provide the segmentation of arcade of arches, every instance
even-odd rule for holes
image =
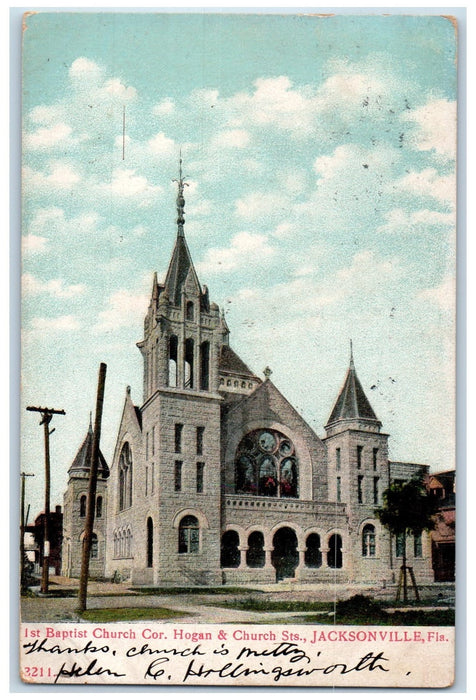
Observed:
[[[321,537],[317,532],[306,533],[298,537],[294,529],[288,526],[283,526],[273,533],[265,534],[259,530],[254,530],[248,534],[242,533],[241,538],[238,531],[230,529],[223,533],[221,544],[221,568],[264,568],[274,567],[277,581],[294,577],[298,568],[318,569],[317,568],[339,569],[343,568],[342,536],[334,532]]]

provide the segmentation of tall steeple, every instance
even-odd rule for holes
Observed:
[[[191,257],[185,238],[184,229],[185,218],[184,213],[185,200],[184,197],[184,187],[189,185],[185,181],[182,172],[182,160],[180,152],[179,167],[179,178],[172,181],[178,184],[177,200],[177,237],[174,250],[171,258],[165,281],[165,288],[171,303],[175,306],[180,306],[182,302],[181,298],[185,283],[188,284],[189,290],[192,294],[202,297],[202,290]]]
[[[353,354],[352,341],[350,341],[350,358],[348,371],[342,388],[339,394],[326,426],[327,428],[341,421],[362,421],[366,422],[379,423],[378,419],[367,398],[357,375],[355,368]]]

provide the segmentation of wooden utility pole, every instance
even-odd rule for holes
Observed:
[[[98,467],[99,465],[99,450],[104,393],[105,381],[107,365],[101,362],[99,372],[95,419],[91,461],[86,510],[85,528],[82,546],[82,556],[78,600],[78,611],[81,612],[86,609],[87,597],[87,588],[89,572],[89,564],[94,521]]]
[[[39,412],[42,417],[39,425],[44,425],[45,455],[45,498],[44,521],[43,561],[41,585],[40,589],[42,593],[48,593],[49,577],[49,563],[50,553],[49,530],[50,496],[50,467],[49,436],[55,430],[49,431],[49,425],[54,414],[65,415],[65,410],[52,409],[43,407],[28,406],[26,410],[30,411]]]
[[[25,573],[25,544],[24,540],[25,536],[25,527],[27,523],[27,517],[25,520],[25,485],[26,477],[33,477],[35,474],[21,472],[21,511],[20,518],[21,516],[20,533],[20,584],[23,588]]]

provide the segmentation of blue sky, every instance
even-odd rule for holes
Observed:
[[[23,122],[22,341],[22,403],[64,408],[67,416],[55,418],[52,440],[52,502],[62,503],[67,470],[83,438],[94,406],[99,362],[108,364],[102,449],[110,462],[127,384],[137,405],[142,401],[141,357],[134,343],[140,340],[154,271],[163,279],[176,235],[175,184],[181,146],[186,177],[185,232],[201,283],[226,313],[233,347],[258,375],[269,364],[274,382],[320,436],[346,373],[352,337],[357,373],[390,441],[391,459],[428,463],[435,469],[454,468],[454,341],[456,44],[453,25],[447,18],[426,16],[337,16],[329,17],[192,14],[40,13],[28,18],[24,35]],[[24,412],[22,468],[38,475],[27,485],[33,514],[42,509],[43,437],[35,416]]]

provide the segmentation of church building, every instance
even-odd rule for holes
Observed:
[[[104,460],[99,481],[100,516],[95,518],[95,571],[110,579],[120,576],[136,584],[177,585],[264,584],[291,579],[304,583],[381,584],[397,582],[402,559],[402,542],[394,541],[373,514],[382,501],[382,493],[393,480],[409,480],[422,466],[389,461],[388,440],[357,376],[353,356],[321,439],[271,381],[269,369],[262,379],[250,370],[231,347],[226,319],[198,279],[184,234],[184,181],[180,170],[177,203],[177,235],[166,277],[160,284],[155,274],[149,306],[145,317],[143,338],[137,345],[143,357],[143,397],[141,406],[135,406],[128,386],[110,472]],[[81,500],[86,492],[88,468],[78,455],[70,470],[64,508],[67,576],[79,571],[83,518]],[[407,558],[419,582],[432,582],[430,537],[426,532],[407,538]]]

